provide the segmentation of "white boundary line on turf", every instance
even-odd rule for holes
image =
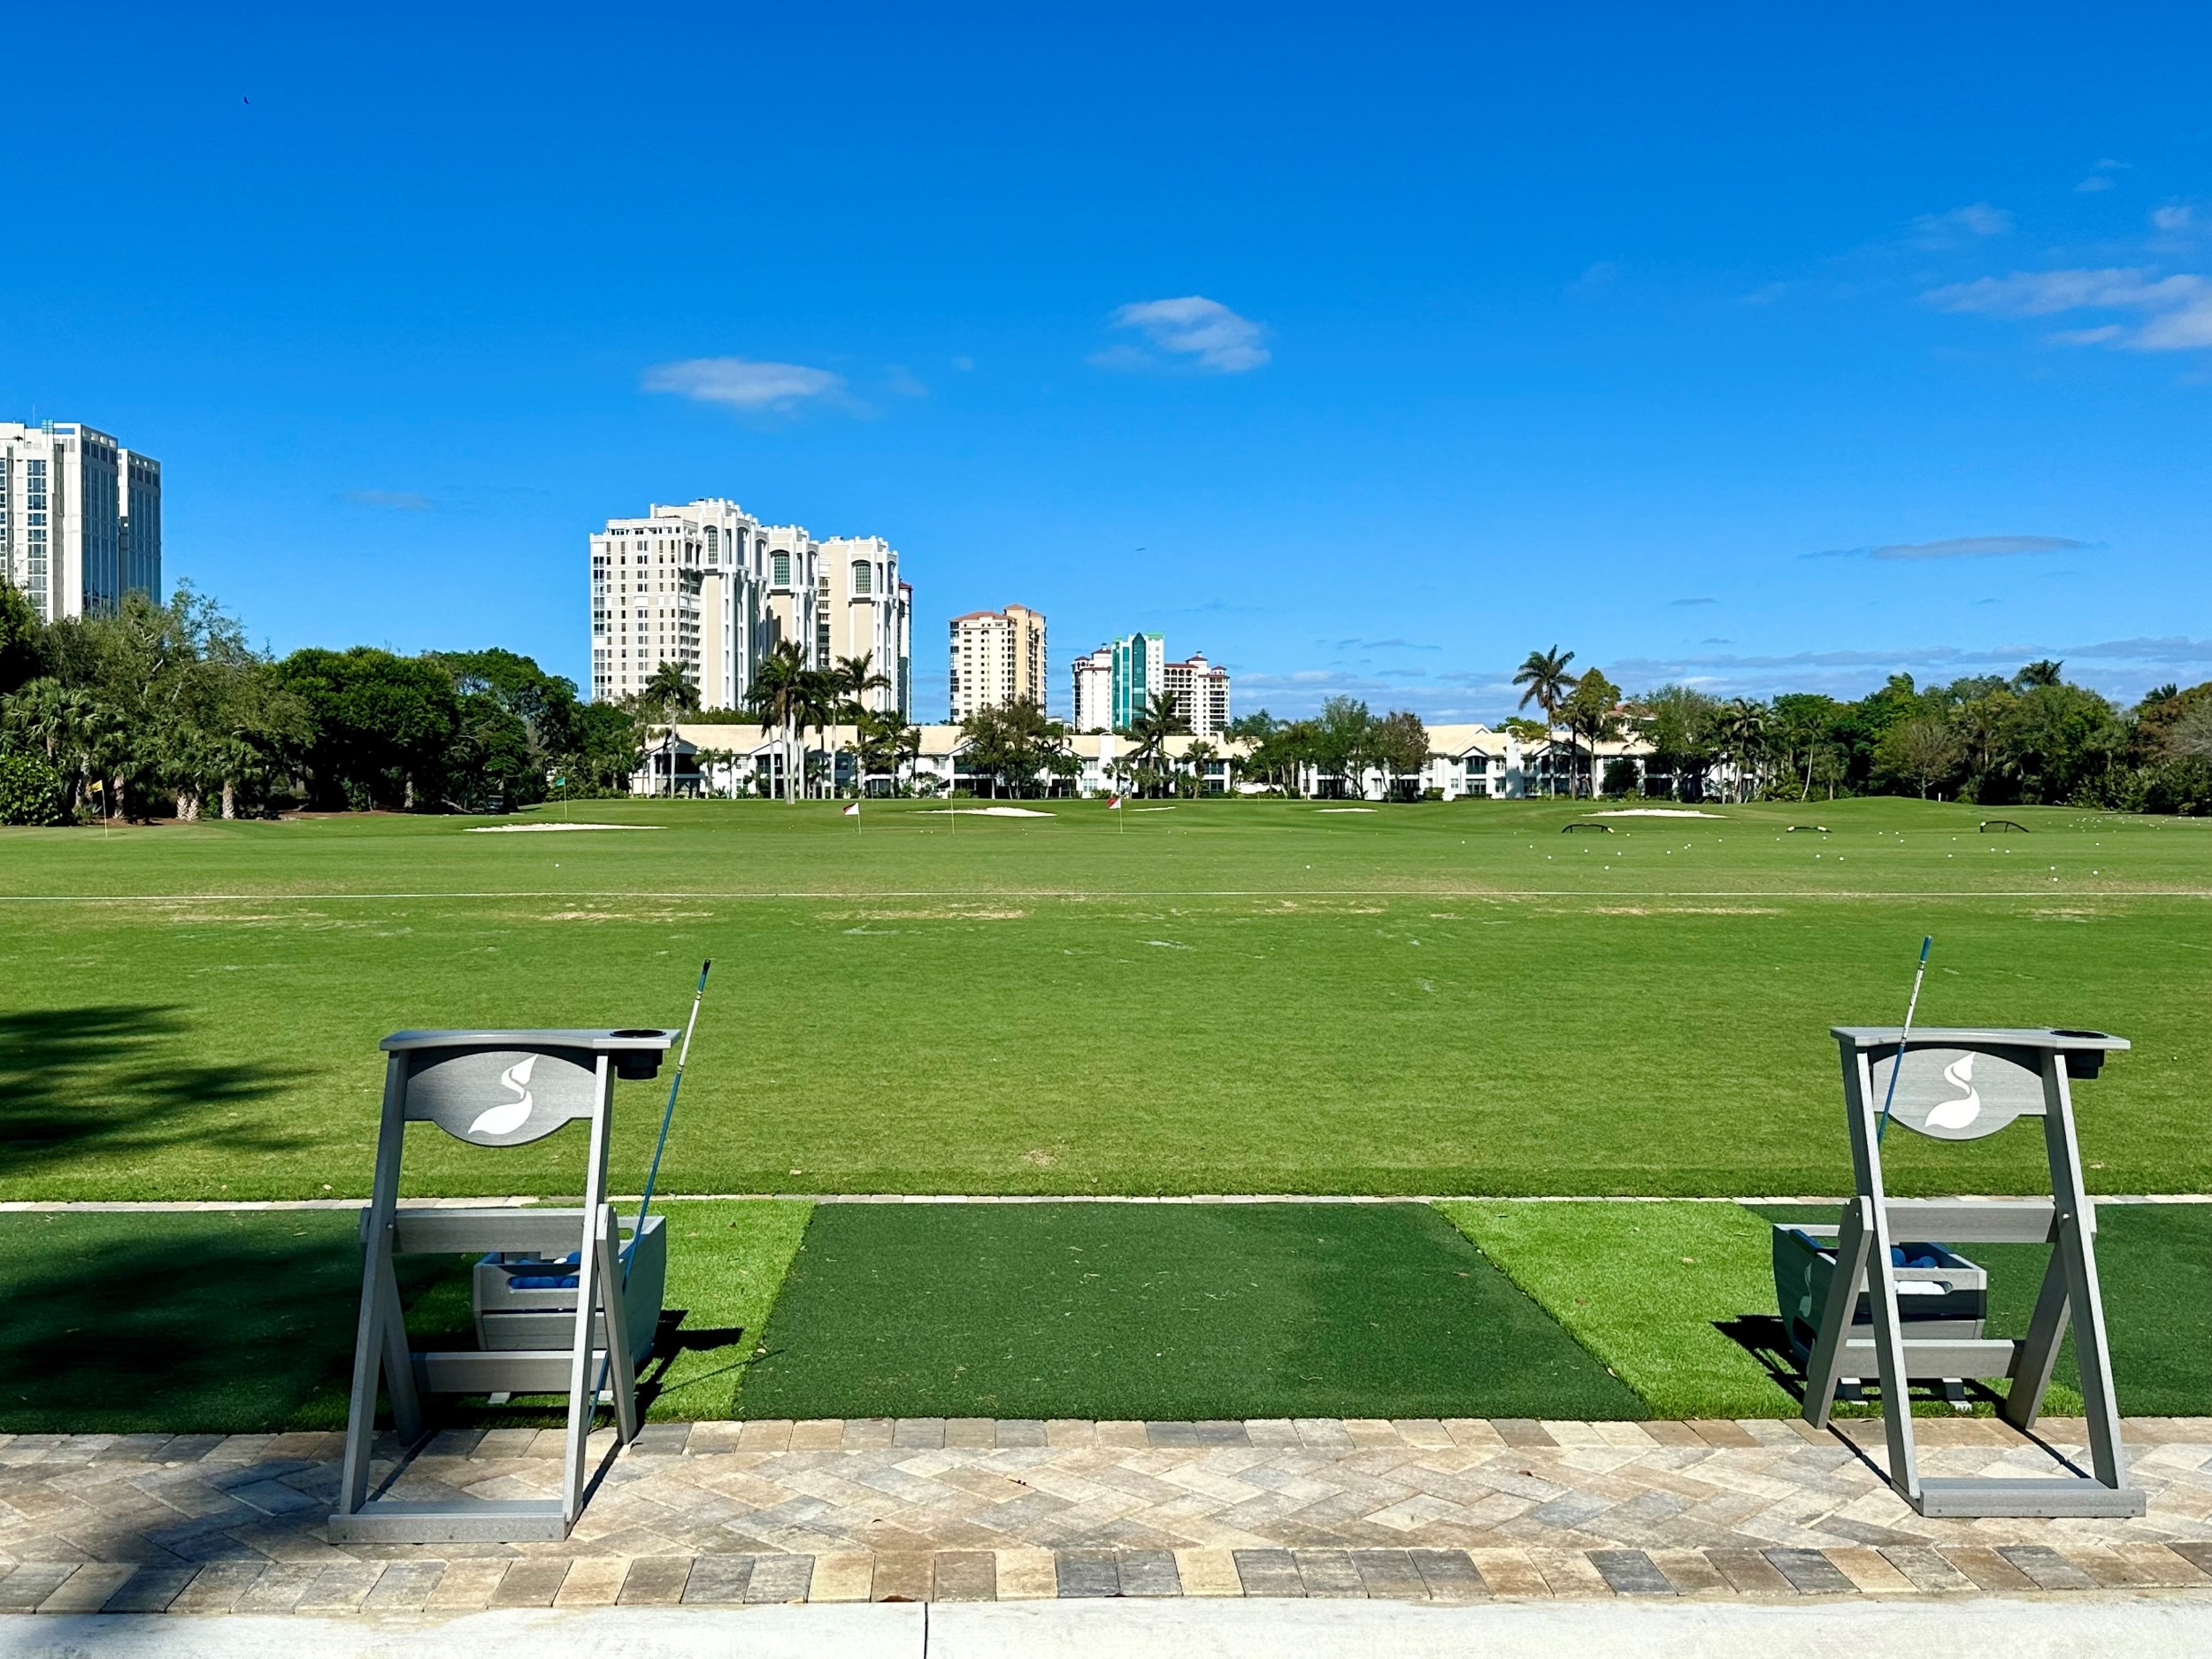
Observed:
[[[1458,1203],[1697,1203],[1740,1205],[1842,1205],[1846,1198],[1818,1194],[1727,1196],[1687,1195],[1326,1194],[1286,1194],[1162,1195],[1074,1194],[877,1194],[787,1193],[656,1194],[661,1202],[802,1202],[818,1204],[972,1205],[1104,1204],[1166,1206],[1308,1204],[1363,1205]],[[302,1200],[96,1201],[23,1200],[0,1202],[0,1213],[211,1213],[361,1210],[369,1201],[365,1197]],[[509,1196],[402,1199],[403,1209],[517,1208],[564,1201],[560,1196]],[[2098,1205],[2212,1205],[2212,1194],[2090,1194]],[[2007,1194],[1960,1194],[1967,1202],[2007,1202]],[[638,1194],[610,1195],[615,1204],[635,1204]]]
[[[546,890],[428,892],[157,894],[96,895],[0,894],[0,903],[163,904],[535,900],[782,902],[922,900],[952,901],[1248,898],[1266,899],[1325,898],[1403,900],[1568,898],[1769,901],[2212,898],[2212,888],[2186,887],[1999,890],[1849,890],[1808,892],[1764,889],[1640,890],[1609,887],[1586,889],[1449,888],[1414,889],[1078,889],[973,888],[935,890],[720,892],[700,890]]]

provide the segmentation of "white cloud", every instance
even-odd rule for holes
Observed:
[[[1939,214],[1922,214],[1912,222],[1916,239],[1924,246],[1934,248],[1952,246],[1970,239],[1990,237],[2008,233],[2013,228],[2013,214],[1986,203],[1976,203]]]
[[[1125,304],[1112,313],[1112,326],[1141,333],[1150,350],[1123,345],[1093,356],[1093,364],[1107,367],[1141,367],[1158,362],[1154,352],[1190,361],[1196,368],[1219,373],[1242,373],[1262,367],[1271,359],[1263,343],[1264,327],[1211,299],[1193,296]]]
[[[1921,543],[1899,543],[1869,547],[1826,549],[1800,556],[1805,558],[1869,557],[1886,561],[1913,561],[2006,557],[2086,549],[2090,544],[2068,537],[2026,535],[1996,535],[1953,538]]]
[[[684,396],[698,402],[718,403],[749,411],[787,411],[812,403],[837,403],[846,402],[846,380],[835,373],[808,366],[729,357],[689,359],[652,365],[641,376],[641,390]]]
[[[343,492],[343,499],[354,504],[388,510],[416,512],[434,511],[436,503],[422,494],[412,491],[396,491],[378,489],[353,489]]]
[[[2039,553],[2080,549],[2088,545],[2072,538],[2028,535],[2000,535],[1947,539],[1924,543],[1891,544],[1872,548],[1870,557],[1883,560],[1919,560],[2004,557]]]
[[[2143,268],[2106,268],[2021,273],[1940,288],[1923,295],[1927,302],[1945,311],[2020,318],[2047,316],[2077,310],[2134,311],[2146,318],[2131,329],[2111,324],[2056,336],[2062,343],[2106,343],[2141,351],[2212,348],[2212,280],[2188,273],[2160,277]]]
[[[2105,174],[2093,173],[2081,180],[2073,188],[2076,193],[2098,193],[2113,188],[2114,180]]]
[[[2193,227],[2193,211],[2188,204],[2169,204],[2154,210],[2151,218],[2154,227],[2159,231],[2170,234],[2182,232]]]

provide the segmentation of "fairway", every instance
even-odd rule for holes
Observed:
[[[367,1192],[385,1033],[407,1026],[673,1024],[701,956],[718,962],[662,1181],[676,1192],[1249,1193],[1785,1194],[1848,1188],[1831,1025],[1897,1019],[1922,933],[1937,935],[1922,1023],[2085,1025],[2116,1031],[2136,1045],[2077,1095],[2088,1179],[2103,1192],[2202,1190],[2212,1172],[2200,1099],[2212,1058],[2212,823],[2010,808],[2032,833],[1979,835],[1973,807],[1866,801],[1704,809],[1715,818],[1609,818],[1610,833],[1561,833],[1589,803],[1463,802],[1340,812],[1306,803],[1189,802],[1117,815],[1099,803],[1046,802],[1035,819],[953,816],[923,803],[868,803],[856,826],[832,803],[586,802],[572,819],[642,827],[560,833],[470,833],[474,819],[375,817],[87,832],[0,832],[0,1194],[11,1199],[328,1197]],[[492,1157],[434,1136],[409,1159],[417,1192],[575,1192],[581,1137],[565,1135]],[[1912,1141],[1892,1159],[1899,1191],[2036,1190],[2041,1148],[2021,1133],[1962,1148]],[[619,1094],[614,1180],[634,1191],[648,1157],[659,1095],[648,1085]]]

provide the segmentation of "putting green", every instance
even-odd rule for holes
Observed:
[[[1432,1207],[1418,1204],[1014,1204],[819,1205],[768,1324],[765,1344],[738,1402],[743,1417],[879,1416],[1196,1419],[1319,1416],[1636,1417],[1645,1405],[1519,1291]]]

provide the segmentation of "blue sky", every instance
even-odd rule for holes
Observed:
[[[273,649],[365,641],[403,649],[503,643],[586,679],[585,535],[605,517],[712,493],[815,532],[889,536],[916,586],[918,713],[941,715],[946,618],[1018,600],[1048,614],[1056,709],[1073,654],[1138,626],[1233,668],[1239,709],[1306,710],[1336,689],[1442,720],[1509,712],[1511,666],[1555,641],[1633,689],[1682,678],[1723,691],[1864,690],[1895,667],[1940,679],[2051,654],[2117,696],[2212,675],[2212,29],[2200,8],[1865,7],[1807,19],[1763,7],[1081,8],[141,7],[50,12],[40,34],[60,73],[12,81],[11,211],[0,233],[0,417],[83,419],[164,461],[168,568],[227,603]]]

